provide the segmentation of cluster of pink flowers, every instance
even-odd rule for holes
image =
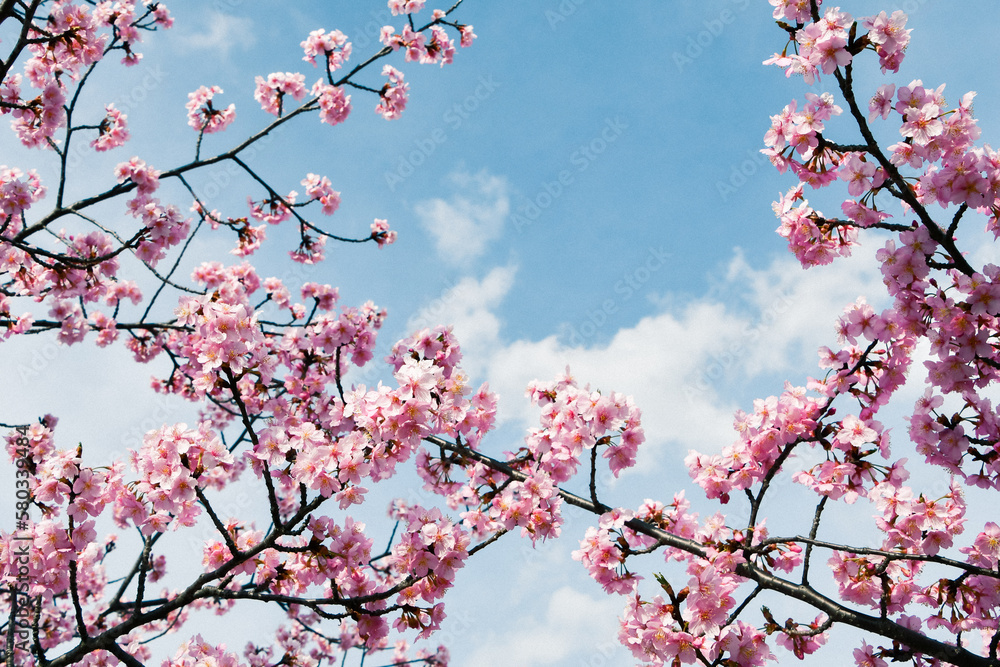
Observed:
[[[799,52],[776,54],[764,62],[786,68],[786,77],[796,73],[802,75],[806,83],[811,84],[819,80],[819,73],[832,74],[837,68],[847,66],[853,59],[852,53],[848,48],[850,33],[855,22],[851,16],[837,8],[828,9],[821,20],[812,23],[809,0],[768,0],[775,8],[773,15],[777,20],[788,19],[802,27],[795,32],[794,39]],[[888,71],[897,72],[902,61],[911,31],[905,29],[906,15],[901,11],[894,12],[890,18],[884,11],[875,16],[860,19],[858,25],[868,31],[863,44],[877,52],[883,73]]]
[[[88,318],[92,328],[98,332],[95,343],[100,347],[105,347],[117,340],[118,334],[117,324],[115,318],[109,316],[101,311],[96,310],[91,312]]]
[[[636,453],[645,438],[641,425],[641,412],[630,397],[612,392],[606,396],[577,385],[575,379],[568,373],[552,383],[531,383],[526,391],[530,399],[542,408],[541,428],[531,430],[525,439],[527,451],[535,462],[533,466],[548,473],[556,484],[564,482],[575,474],[581,451],[599,446],[615,478],[624,470],[634,465]]]
[[[280,117],[283,112],[283,101],[285,95],[289,95],[298,102],[306,96],[305,77],[302,73],[276,72],[268,75],[266,79],[260,76],[255,77],[256,87],[254,97],[261,105],[262,109],[266,112]]]
[[[434,26],[430,28],[431,36],[425,47],[425,52],[418,61],[425,64],[438,63],[442,66],[452,63],[455,53],[454,42],[449,38],[445,29],[439,26]]]
[[[203,86],[193,92],[188,94],[189,102],[185,105],[188,110],[188,124],[197,131],[207,134],[222,131],[235,120],[235,104],[231,104],[225,109],[215,109],[212,103],[213,95],[220,94],[224,91],[218,86],[207,87]]]
[[[0,264],[11,278],[11,287],[21,294],[33,296],[38,300],[49,297],[49,313],[60,325],[58,337],[65,345],[79,342],[90,329],[80,303],[94,303],[102,299],[110,305],[117,305],[123,297],[134,301],[141,295],[133,282],[117,280],[119,265],[112,238],[99,230],[85,234],[73,235],[64,232],[57,235],[72,263],[56,264],[35,261],[28,253],[6,243],[0,250]],[[17,170],[0,168],[0,217],[4,236],[17,234],[22,228],[24,212],[44,195],[45,190],[34,171],[25,177]],[[0,312],[8,321],[2,333],[5,337],[26,331],[35,319],[31,313],[24,313],[15,318],[10,311],[13,301],[5,294],[0,300]],[[113,320],[96,310],[90,310],[89,316],[105,333],[102,342],[114,337]]]
[[[54,301],[49,311],[49,315],[56,321],[61,323],[58,339],[63,344],[70,345],[82,341],[89,328],[80,305],[72,301]]]
[[[315,264],[324,260],[325,256],[325,251],[326,237],[322,236],[317,238],[305,233],[303,233],[298,247],[294,251],[289,251],[289,255],[293,261],[307,265]]]
[[[831,371],[823,381],[814,380],[810,382],[810,388],[830,397],[851,392],[861,404],[860,419],[870,419],[904,383],[912,360],[912,352],[916,341],[911,326],[896,310],[890,308],[878,314],[862,297],[856,303],[845,308],[845,314],[840,318],[837,329],[838,336],[845,347],[836,352],[826,347],[820,348],[820,367]],[[880,440],[880,451],[886,455],[888,440]],[[862,348],[863,344],[870,347],[866,355]]]
[[[333,215],[341,203],[340,192],[333,190],[331,181],[326,177],[310,173],[301,181],[301,185],[305,188],[306,194],[311,200],[320,202],[322,208],[322,212],[326,215]]]
[[[552,479],[543,472],[536,472],[523,481],[517,480],[511,482],[499,493],[494,495],[489,507],[489,516],[492,526],[511,530],[516,526],[521,527],[521,536],[530,538],[533,544],[540,540],[559,537],[563,520],[560,512],[562,504]]]
[[[833,261],[836,256],[849,256],[853,247],[857,244],[857,229],[832,224],[825,219],[822,214],[811,208],[804,196],[802,184],[799,184],[780,197],[773,205],[773,209],[781,224],[777,230],[780,235],[788,240],[789,248],[804,267],[827,264]]]
[[[43,626],[49,630],[40,637],[43,648],[51,648],[72,639],[75,628],[59,621],[63,614],[72,613],[73,605],[66,594],[71,584],[71,566],[76,568],[75,593],[84,604],[92,604],[102,599],[107,580],[102,559],[114,544],[114,535],[101,542],[97,540],[94,517],[98,516],[113,497],[112,489],[120,472],[120,463],[101,471],[83,467],[80,450],[56,450],[52,432],[58,420],[47,415],[42,420],[6,437],[6,448],[12,462],[24,460],[22,448],[28,449],[28,480],[34,500],[46,513],[43,519],[31,523],[16,537],[0,530],[0,585],[17,591],[20,583],[29,582],[27,589],[19,588],[27,595],[44,597],[50,604],[43,614]],[[25,560],[17,555],[24,547],[25,531],[29,540],[30,557]],[[88,630],[96,629],[96,615],[88,615],[86,621]]]
[[[349,59],[352,49],[351,43],[347,41],[347,37],[340,30],[334,30],[328,33],[323,29],[318,29],[310,33],[307,39],[302,42],[301,46],[306,54],[302,59],[316,66],[316,57],[323,56],[326,61],[326,68],[328,74],[341,68]]]
[[[382,74],[390,79],[380,90],[380,101],[375,110],[387,120],[392,120],[400,117],[407,104],[409,84],[405,83],[403,73],[390,65],[384,65]]]
[[[883,514],[875,519],[879,529],[885,533],[882,550],[903,550],[910,553],[936,554],[941,550],[952,546],[954,538],[963,532],[966,507],[961,489],[954,480],[948,492],[940,500],[928,499],[921,495],[915,498],[911,489],[900,484],[900,480],[896,479],[879,484],[868,495]]]
[[[625,567],[626,557],[618,543],[619,538],[631,546],[638,542],[633,532],[623,527],[625,523],[634,514],[630,511],[614,510],[601,516],[598,528],[589,527],[584,538],[580,543],[580,549],[573,552],[572,558],[581,562],[593,578],[608,593],[628,594],[634,592],[638,582],[642,577],[631,572]]]
[[[237,470],[232,454],[223,446],[220,439],[203,424],[196,430],[187,428],[186,424],[178,424],[147,433],[139,450],[131,453],[132,464],[138,476],[138,482],[129,490],[121,489],[115,505],[115,517],[124,528],[125,520],[132,521],[145,535],[180,526],[192,526],[201,512],[195,489],[223,488]]]
[[[212,645],[204,639],[201,634],[197,634],[179,646],[173,659],[164,660],[161,667],[194,667],[198,665],[209,664],[219,667],[244,667],[236,653],[228,651],[225,644]]]
[[[905,28],[907,17],[904,12],[898,10],[888,17],[884,11],[875,16],[862,19],[860,24],[868,30],[867,36],[868,40],[874,47],[879,56],[881,68],[883,73],[888,71],[897,72],[902,61],[905,50],[909,42],[911,30]]]
[[[871,189],[880,187],[885,179],[885,171],[872,162],[867,161],[863,153],[846,153],[840,161],[838,174],[840,179],[848,183],[848,193],[855,197],[860,197]],[[858,217],[866,218],[868,216],[859,214]]]
[[[67,591],[70,586],[70,562],[74,560],[78,569],[77,583],[79,598],[93,603],[103,592],[106,578],[102,560],[104,555],[102,545],[96,539],[95,523],[93,519],[81,521],[71,530],[64,526],[61,520],[43,519],[32,524],[30,530],[32,556],[27,563],[27,580],[31,582],[28,594],[34,596],[44,596],[50,599]],[[19,568],[13,554],[18,543],[8,534],[0,531],[0,579],[6,587],[17,587]],[[73,637],[69,628],[61,629],[56,637],[48,637],[44,644],[48,648]],[[72,609],[71,605],[63,604],[63,610]]]
[[[188,357],[197,359],[201,369],[195,376],[195,386],[203,385],[206,389],[215,382],[217,372],[224,364],[230,372],[239,374],[249,365],[254,365],[268,349],[256,321],[256,313],[252,314],[244,303],[234,303],[206,298],[188,300],[178,315],[183,324],[195,326],[197,334],[191,337],[190,348],[185,350]],[[200,301],[199,307],[195,307],[194,301]]]
[[[402,47],[405,53],[405,61],[410,62],[418,62],[423,64],[438,63],[442,65],[452,64],[455,52],[454,44],[442,27],[433,25],[430,29],[430,40],[424,33],[415,31],[407,24],[401,34],[395,34],[393,26],[383,26],[380,35],[380,41],[395,51]],[[466,37],[467,32],[463,30],[462,35],[463,42],[471,42],[471,37]]]
[[[159,187],[159,172],[147,166],[145,162],[136,157],[134,157],[127,162],[120,163],[115,170],[115,175],[119,183],[123,183],[128,180],[135,184],[139,196],[146,197],[156,191]],[[129,202],[130,208],[137,208],[145,202],[137,197]]]
[[[768,0],[771,5],[775,8],[772,14],[774,19],[779,20],[786,19],[793,22],[801,24],[807,23],[811,20],[810,9],[810,0]],[[818,1],[816,3],[818,7],[822,3]]]
[[[971,546],[964,547],[960,550],[967,555],[968,561],[972,564],[989,569],[996,569],[1000,555],[1000,527],[994,522],[986,522],[984,530],[979,533]]]
[[[787,57],[793,62],[789,65],[781,64],[798,73],[803,74],[807,83],[812,83],[814,79],[818,79],[818,71],[831,75],[837,68],[847,66],[853,58],[847,47],[848,32],[853,22],[852,16],[836,8],[827,10],[823,18],[817,22],[810,23],[796,33],[795,40],[799,46],[799,54]]]
[[[175,313],[178,324],[191,328],[191,333],[174,336],[170,342],[171,349],[187,361],[181,368],[192,383],[188,386],[199,396],[218,392],[221,370],[239,374],[250,368],[261,374],[264,381],[270,379],[269,370],[273,365],[267,361],[270,347],[257,322],[257,314],[248,302],[249,295],[259,288],[259,279],[248,265],[224,268],[218,263],[200,265],[191,276],[210,290],[205,296],[182,299]]]
[[[129,133],[126,122],[127,116],[115,107],[112,103],[105,107],[106,115],[98,126],[99,136],[90,143],[91,147],[98,151],[106,151],[122,145],[129,139]]]
[[[698,662],[699,653],[711,661],[720,660],[741,667],[759,667],[768,661],[775,659],[768,646],[765,633],[741,621],[736,622],[713,634],[700,634],[680,629],[680,615],[677,606],[657,595],[652,601],[645,601],[636,596],[626,606],[619,636],[621,643],[627,647],[638,660],[659,667],[675,664],[692,664]]]
[[[350,100],[351,96],[344,93],[343,89],[332,85],[325,84],[318,80],[311,90],[311,94],[317,97],[320,108],[320,120],[332,126],[346,121],[351,109]]]
[[[739,411],[736,416],[734,426],[740,439],[724,449],[720,455],[705,455],[692,451],[685,460],[689,473],[696,483],[704,489],[708,498],[717,498],[726,504],[732,491],[747,489],[761,481],[786,447],[812,432],[821,407],[820,400],[807,396],[803,388],[787,387],[781,396],[755,400],[753,413],[749,414]]]
[[[450,659],[448,650],[442,645],[432,651],[423,647],[410,654],[411,647],[405,639],[398,639],[391,646],[388,637],[367,641],[359,634],[359,623],[348,619],[341,621],[339,632],[330,637],[313,631],[323,620],[317,612],[298,607],[290,607],[288,614],[290,622],[280,627],[275,636],[275,644],[258,646],[252,643],[247,644],[244,654],[250,667],[269,667],[285,656],[301,656],[309,662],[327,660],[331,664],[340,664],[342,654],[352,648],[364,646],[369,655],[382,651],[392,651],[392,665],[403,665],[414,664],[429,667],[447,667]]]
[[[50,82],[55,83],[60,76],[77,77],[81,69],[98,61],[103,57],[108,35],[100,31],[102,27],[112,25],[106,12],[92,12],[88,7],[63,1],[56,3],[50,10],[47,25],[48,35],[33,29],[28,32],[35,40],[27,45],[33,56],[25,65],[25,72],[35,87],[41,89]]]
[[[5,165],[0,165],[0,235],[8,238],[17,234],[22,230],[22,218],[25,211],[45,196],[46,190],[41,184],[38,174],[33,170],[29,171],[26,175],[17,168],[9,168]],[[12,246],[6,245],[0,249],[0,253],[17,252]],[[4,256],[0,254],[0,262]]]
[[[979,393],[978,388],[999,378],[998,371],[990,361],[993,352],[986,342],[999,325],[996,315],[1000,296],[1000,268],[987,264],[980,273],[966,275],[952,271],[943,284],[932,280],[928,260],[938,247],[924,227],[900,234],[900,248],[891,240],[877,254],[889,293],[895,297],[894,311],[900,328],[929,339],[933,358],[925,362],[931,387],[916,404],[910,419],[909,436],[928,463],[941,466],[965,479],[968,485],[997,489],[1000,482],[1000,469],[990,444],[1000,437],[1000,424],[991,399]],[[958,410],[942,410],[946,394],[959,394],[962,405]]]
[[[45,86],[40,95],[31,100],[23,100],[14,108],[3,107],[3,113],[12,113],[12,126],[24,146],[31,148],[50,147],[49,142],[54,140],[55,132],[67,122],[64,106],[66,99],[64,89],[56,83],[50,83]],[[8,90],[19,96],[18,85],[19,75],[8,86]]]
[[[907,139],[892,146],[892,161],[899,166],[908,166],[919,169],[930,163],[919,178],[916,192],[920,201],[927,204],[936,202],[943,207],[953,204],[963,204],[982,210],[995,208],[1000,189],[1000,154],[988,147],[973,147],[973,142],[980,136],[980,130],[971,112],[974,93],[964,95],[955,109],[949,112],[944,111],[943,86],[931,91],[924,89],[920,80],[916,80],[898,90],[895,110],[903,116],[904,122],[899,131]]]
[[[412,14],[418,12],[423,9],[426,0],[388,0],[388,6],[393,15],[406,14]]]
[[[419,582],[401,591],[397,598],[397,603],[417,606],[421,602],[430,604],[441,598],[454,583],[456,571],[464,566],[471,540],[469,533],[458,524],[453,523],[436,508],[426,509],[417,505],[409,505],[397,500],[390,509],[390,516],[399,521],[404,528],[400,540],[392,547],[390,557],[392,569],[400,575],[409,575],[420,578]],[[438,627],[444,616],[442,604],[436,604],[433,608],[408,616],[404,615],[396,621],[396,627],[401,630],[406,628],[421,629],[420,637],[426,637]]]
[[[262,243],[266,238],[266,224],[255,226],[250,225],[248,220],[244,219],[241,220],[243,224],[237,228],[237,246],[230,251],[234,255],[242,257],[249,256],[259,249]]]
[[[640,413],[629,398],[615,394],[606,397],[576,385],[573,378],[567,375],[550,385],[533,384],[528,391],[530,397],[543,408],[542,428],[533,430],[526,438],[526,446],[515,455],[508,453],[508,464],[524,475],[523,479],[506,480],[481,464],[472,464],[463,469],[468,481],[463,483],[452,478],[450,467],[440,464],[423,452],[418,460],[418,469],[429,488],[445,495],[452,507],[464,505],[473,507],[461,516],[479,537],[497,530],[520,527],[522,534],[535,542],[559,535],[562,519],[557,484],[570,478],[575,473],[583,449],[601,447],[614,476],[635,463],[635,451],[644,438],[640,422]],[[403,342],[407,347],[398,346],[393,358],[398,368],[402,368],[407,358],[398,356],[401,349],[411,349],[426,357],[429,351],[446,360],[453,350],[457,354],[449,366],[458,362],[457,346],[434,344],[434,339],[425,332],[417,338]],[[488,420],[476,433],[467,433],[470,412],[466,414],[459,431],[472,447],[492,421],[496,400],[483,386],[470,403]]]
[[[141,40],[141,32],[139,26],[145,18],[151,15],[155,24],[164,28],[170,28],[173,24],[173,20],[164,4],[160,2],[153,3],[143,0],[145,10],[142,15],[137,17],[135,13],[136,5],[136,0],[101,0],[94,9],[94,17],[102,23],[113,28],[116,38],[122,42],[122,47],[126,54],[121,61],[126,65],[135,65],[141,60],[142,55],[134,50],[135,44]]]
[[[929,285],[927,278],[930,272],[927,261],[937,248],[937,243],[932,240],[926,228],[917,227],[911,231],[901,233],[898,238],[900,244],[898,248],[895,240],[888,240],[883,248],[876,253],[876,258],[879,262],[884,282],[890,295],[896,297],[895,309],[906,319],[908,325],[914,325],[919,318],[914,310],[920,307],[918,303]],[[922,334],[927,330],[921,326],[908,327],[916,334]]]
[[[841,154],[825,146],[820,149],[819,136],[827,120],[842,113],[842,109],[834,103],[833,96],[829,93],[816,94],[807,92],[806,97],[808,101],[802,111],[798,111],[798,101],[794,100],[782,110],[782,114],[771,116],[771,127],[765,135],[764,141],[767,148],[762,150],[781,173],[790,167],[801,181],[815,187],[827,185],[836,179],[835,167],[839,165]]]
[[[463,355],[450,327],[436,327],[422,330],[394,345],[392,352],[386,359],[393,367],[401,389],[418,401],[427,403],[428,422],[434,431],[461,438],[470,446],[475,447],[481,439],[493,426],[496,408],[496,396],[490,392],[485,382],[470,398],[467,375],[458,367]]]
[[[369,440],[365,433],[359,430],[351,431],[335,440],[329,440],[326,434],[309,421],[299,426],[294,426],[287,429],[288,441],[277,445],[277,451],[295,450],[295,461],[288,473],[298,482],[318,492],[325,497],[333,496],[338,502],[341,509],[362,502],[367,489],[360,485],[361,479],[371,476],[372,464],[366,460],[365,450],[369,445]],[[274,450],[267,453],[273,458]],[[282,438],[282,434],[277,436],[278,441]]]
[[[915,80],[908,86],[900,87],[897,92],[898,101],[894,109],[903,116],[903,124],[899,132],[905,137],[910,138],[912,143],[918,146],[924,146],[929,143],[932,138],[941,134],[944,130],[944,125],[940,118],[941,114],[941,108],[944,104],[943,85],[936,90],[931,91],[923,88],[921,81]]]
[[[114,171],[119,183],[129,181],[136,186],[136,197],[126,201],[130,214],[144,223],[146,231],[136,247],[135,253],[138,258],[152,266],[165,257],[168,249],[181,243],[188,235],[190,228],[190,219],[184,217],[176,206],[171,204],[162,206],[159,199],[149,196],[159,188],[159,173],[136,156],[127,162],[120,163]]]
[[[380,248],[395,242],[397,238],[397,232],[394,230],[390,230],[388,221],[384,219],[375,219],[370,227],[371,233],[371,238],[375,239]]]
[[[692,663],[699,652],[712,661],[726,655],[726,662],[751,667],[775,659],[767,644],[765,633],[739,620],[732,622],[730,616],[736,606],[735,592],[744,581],[734,570],[747,561],[732,546],[739,546],[743,540],[742,534],[725,528],[723,515],[712,516],[702,528],[697,528],[696,516],[687,514],[687,502],[682,497],[675,497],[674,509],[666,514],[659,503],[647,501],[638,517],[671,532],[707,544],[705,558],[677,549],[667,549],[667,557],[687,561],[688,582],[686,587],[676,593],[664,577],[656,576],[668,599],[658,595],[652,600],[643,600],[638,593],[620,585],[614,592],[627,593],[629,597],[621,623],[619,638],[639,660],[656,665]],[[801,624],[788,623],[784,627],[768,622],[766,634],[779,633],[778,643],[794,652],[799,658],[818,649],[826,640],[825,633],[818,629],[821,622],[819,618],[801,631]],[[790,571],[802,562],[797,545],[787,545],[795,548],[774,549],[779,555],[767,557],[775,568]],[[646,537],[638,538],[626,528],[616,545],[628,544],[633,552],[656,541]],[[602,526],[622,526],[622,519],[614,516],[621,512],[617,509],[614,514],[602,516]],[[761,525],[754,532],[754,544],[767,537],[766,531]],[[598,553],[614,553],[613,548]]]
[[[79,303],[65,300],[58,300],[53,302],[48,314],[52,319],[60,323],[60,328],[57,337],[60,343],[70,345],[82,341],[89,330],[83,311]]]
[[[291,207],[295,204],[298,193],[294,190],[284,197],[274,196],[255,202],[249,195],[247,199],[251,216],[256,220],[275,225],[287,220],[292,214]]]
[[[476,36],[471,25],[463,25],[460,29],[460,46],[464,48],[471,47]]]
[[[890,217],[888,213],[883,211],[879,211],[852,199],[847,199],[842,203],[841,208],[845,216],[859,227],[864,228],[877,225]],[[874,178],[873,181],[883,177],[884,173],[881,168],[877,168],[873,174]],[[861,167],[867,171],[868,167]]]
[[[426,53],[426,36],[421,32],[414,31],[409,25],[405,25],[401,34],[395,33],[393,26],[386,25],[381,29],[379,38],[381,43],[390,47],[395,51],[402,47],[405,53],[405,58],[407,62],[419,61]]]

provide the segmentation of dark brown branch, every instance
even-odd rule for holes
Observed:
[[[951,567],[962,570],[964,574],[968,574],[1000,579],[1000,571],[987,569],[964,562],[936,555],[916,554],[901,552],[896,552],[838,544],[815,539],[813,537],[795,536],[789,537],[769,538],[756,545],[755,549],[774,544],[793,542],[805,544],[810,547],[816,547],[852,553],[858,555],[866,555],[875,556],[892,561],[916,561],[934,563]]]
[[[98,622],[109,614],[118,610],[122,597],[126,591],[131,582],[138,574],[143,565],[144,559],[148,557],[146,544],[147,540],[144,536],[144,548],[128,573],[123,579],[116,594],[108,604],[106,609],[98,616]],[[148,538],[149,548],[151,549],[153,544],[164,534],[156,533]]]
[[[957,269],[966,275],[972,275],[975,271],[959,250],[952,239],[944,232],[930,216],[926,209],[917,199],[894,164],[886,157],[867,124],[867,119],[858,104],[853,91],[853,73],[852,64],[847,64],[842,74],[839,68],[833,72],[843,96],[848,103],[850,110],[867,145],[867,150],[878,162],[888,176],[889,180],[897,186],[901,198],[914,212],[933,240],[945,249],[951,257]]]
[[[239,558],[241,553],[229,532],[214,511],[201,488],[195,487],[196,496],[210,518],[217,531],[221,534],[233,558]]]
[[[112,642],[106,649],[122,662],[131,667],[145,667],[142,663],[126,651],[116,642]]]
[[[748,561],[735,567],[735,574],[756,583],[761,589],[773,591],[788,598],[798,600],[827,615],[831,622],[842,623],[899,642],[920,653],[943,660],[959,667],[999,667],[996,660],[978,655],[958,646],[935,639],[887,619],[869,615],[843,605],[808,586],[783,579]],[[708,554],[706,547],[696,541],[676,535],[633,517],[624,524],[636,532],[655,538],[659,544],[680,550],[699,558],[706,558]],[[511,477],[523,480],[524,475],[511,469],[507,464],[474,450],[451,443],[431,435],[426,440]],[[567,503],[597,515],[603,514],[611,508],[601,505],[596,505],[589,500],[560,488],[557,493]]]
[[[823,496],[817,505],[810,530],[809,539],[814,541],[818,531],[821,515],[829,496]],[[803,560],[803,569],[801,581],[802,585],[808,585],[808,573],[811,561],[812,551],[814,544],[810,542],[806,547]]]
[[[591,447],[590,464],[590,480],[589,487],[591,500],[595,506],[599,506],[601,504],[598,500],[596,486],[596,470],[597,444]]]

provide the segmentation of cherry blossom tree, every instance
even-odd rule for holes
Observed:
[[[64,344],[125,345],[139,363],[167,359],[168,373],[152,379],[152,390],[182,397],[201,407],[197,425],[167,424],[146,434],[139,448],[108,467],[89,465],[85,447],[58,448],[55,417],[5,423],[7,451],[17,473],[18,525],[0,536],[5,665],[141,665],[153,658],[150,641],[170,633],[183,638],[168,665],[334,665],[353,650],[396,664],[447,665],[447,648],[411,650],[408,640],[430,638],[445,616],[444,596],[467,559],[514,532],[533,543],[558,537],[565,504],[596,515],[574,556],[608,594],[622,597],[620,640],[642,664],[753,665],[815,653],[841,627],[862,631],[855,664],[999,665],[1000,527],[992,521],[965,531],[965,488],[995,492],[1000,484],[1000,426],[991,395],[999,376],[1000,267],[973,265],[958,236],[980,217],[993,237],[1000,235],[1000,156],[980,139],[969,92],[949,107],[940,87],[893,81],[910,38],[903,12],[858,18],[814,0],[771,0],[782,50],[766,61],[816,87],[772,117],[764,151],[776,168],[799,181],[773,205],[789,248],[806,268],[849,255],[863,233],[885,242],[877,257],[892,306],[880,312],[859,299],[838,320],[839,349],[820,350],[821,375],[735,415],[736,440],[718,455],[689,454],[690,475],[719,512],[700,518],[682,493],[627,509],[598,498],[596,475],[630,468],[644,439],[640,409],[627,395],[592,390],[569,375],[527,387],[541,420],[515,447],[491,441],[497,397],[462,371],[460,346],[447,326],[412,333],[386,359],[397,386],[357,384],[351,373],[370,363],[385,313],[373,304],[341,305],[336,287],[262,277],[247,260],[204,259],[187,279],[178,272],[196,234],[229,234],[237,257],[254,255],[271,225],[293,225],[299,236],[290,261],[320,263],[327,242],[391,244],[397,238],[385,220],[375,219],[364,239],[328,232],[341,198],[327,177],[312,173],[287,176],[305,195],[260,177],[242,156],[285,122],[318,122],[317,131],[340,131],[361,97],[388,121],[407,111],[406,63],[446,65],[474,41],[473,27],[460,22],[460,0],[447,10],[425,11],[423,0],[388,0],[402,27],[383,28],[380,50],[363,59],[340,30],[314,29],[301,43],[308,71],[257,75],[254,99],[274,120],[223,153],[203,152],[203,136],[228,131],[243,100],[229,101],[219,86],[200,86],[189,94],[187,139],[195,157],[181,166],[153,166],[137,155],[117,164],[114,185],[74,201],[67,194],[74,141],[97,151],[119,150],[130,141],[127,115],[109,104],[97,118],[84,117],[79,96],[95,68],[138,63],[142,39],[173,22],[163,2],[3,0],[0,15],[7,39],[0,67],[0,108],[20,142],[58,165],[58,181],[46,185],[36,172],[0,166],[0,336],[51,335]],[[909,438],[924,463],[951,474],[948,491],[935,498],[907,485],[909,461],[896,455],[880,416],[899,388],[914,375],[929,387],[909,413]],[[441,502],[428,507],[396,501],[390,509],[394,538],[382,552],[349,508],[366,502],[367,486],[391,477],[411,465]],[[194,610],[234,614],[261,603],[281,609],[287,619],[276,635],[239,649],[210,644],[185,624]],[[180,588],[153,590],[168,570],[168,537],[207,519],[216,532],[202,544],[202,573]],[[883,537],[880,544],[840,544],[822,538],[824,510],[834,503],[867,505]],[[765,526],[782,475],[816,494],[811,520],[799,534],[771,535]],[[197,171],[222,163],[233,164],[247,177],[248,209],[221,212],[190,184]],[[250,479],[268,500],[262,517],[227,517],[218,512],[218,496],[237,479]],[[126,572],[105,572],[116,526],[140,535],[140,547]],[[842,217],[829,217],[808,206],[805,188],[843,187]],[[854,67],[879,68],[888,81],[873,91],[855,90]],[[767,607],[786,599],[813,608],[807,617],[782,619]],[[825,135],[825,122],[843,114],[852,121],[852,136],[838,141]],[[746,496],[751,510],[745,522],[724,513],[734,493]],[[164,202],[161,183],[178,184],[186,197]],[[883,147],[874,136],[887,128],[899,132],[897,143]],[[926,371],[912,362],[921,343],[931,349]],[[141,290],[133,264],[157,287]],[[109,203],[119,207],[117,217],[94,213]]]

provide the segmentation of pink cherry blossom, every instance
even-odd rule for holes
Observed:
[[[223,93],[222,89],[218,85],[210,88],[202,85],[199,89],[189,94],[189,101],[186,106],[188,110],[189,125],[194,129],[207,134],[222,131],[235,120],[235,104],[231,104],[225,109],[217,109],[213,107],[212,102],[214,95]]]

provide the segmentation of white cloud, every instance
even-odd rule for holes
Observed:
[[[438,254],[442,259],[457,265],[462,265],[483,254],[489,243],[499,237],[503,229],[503,223],[510,210],[510,205],[507,182],[504,178],[491,175],[484,170],[474,175],[458,171],[449,176],[458,191],[448,200],[437,198],[419,202],[415,209],[424,226],[434,238]]]
[[[804,270],[790,257],[773,262],[767,269],[756,270],[747,263],[742,253],[738,251],[728,267],[726,283],[735,289],[739,286],[750,292],[746,296],[752,323],[752,344],[747,345],[746,374],[751,377],[760,373],[781,371],[812,374],[816,372],[816,348],[823,343],[832,346],[836,343],[834,329],[837,319],[845,308],[863,295],[874,308],[882,309],[890,305],[876,264],[865,254],[868,250],[859,250],[855,256],[835,262],[831,265]]]
[[[497,310],[514,281],[515,268],[496,268],[480,281],[468,277],[426,307],[417,318],[423,322],[452,322],[464,353],[464,365],[475,383],[485,379],[500,396],[499,421],[527,427],[537,420],[537,412],[524,397],[524,387],[533,378],[553,379],[569,365],[576,379],[603,391],[613,390],[632,395],[642,410],[648,445],[639,463],[645,469],[664,445],[669,445],[670,460],[689,449],[717,451],[732,441],[732,416],[737,407],[748,408],[753,397],[781,392],[783,386],[776,381],[747,396],[745,388],[759,378],[780,373],[798,386],[818,373],[816,350],[821,344],[836,345],[834,324],[845,306],[864,293],[871,298],[884,291],[879,274],[861,256],[804,272],[794,260],[783,258],[764,268],[755,270],[738,251],[714,289],[703,298],[669,306],[617,331],[605,344],[592,344],[575,336],[567,342],[554,334],[540,340],[505,340]]]
[[[246,50],[255,44],[256,40],[252,19],[245,17],[237,17],[209,9],[205,22],[209,27],[207,31],[203,32],[181,34],[177,37],[187,49],[215,51],[226,57],[232,48],[237,46],[242,50]]]
[[[615,640],[618,624],[616,618],[624,607],[623,598],[603,595],[599,598],[594,598],[566,586],[555,591],[549,599],[543,619],[526,614],[519,617],[503,635],[492,634],[480,643],[467,662],[480,667],[498,667],[512,665],[527,667],[561,664],[568,658],[596,654],[606,657],[613,654],[620,659],[626,651]]]
[[[512,286],[517,272],[517,266],[493,268],[481,281],[471,277],[463,278],[417,312],[407,323],[407,331],[413,331],[440,324],[451,325],[461,344],[466,361],[464,366],[469,373],[481,374],[487,369],[484,363],[491,349],[497,345],[500,339],[501,322],[495,312]]]

